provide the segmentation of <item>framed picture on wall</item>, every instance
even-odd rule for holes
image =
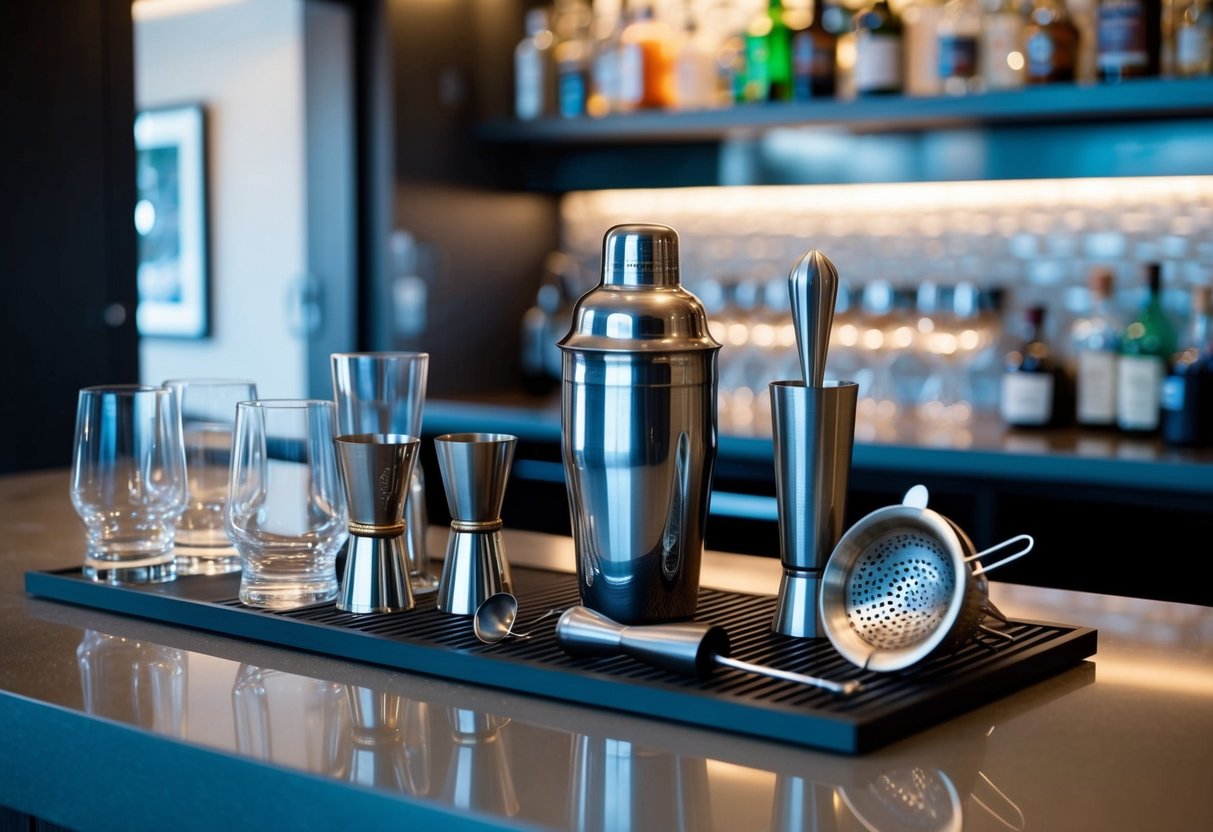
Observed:
[[[137,114],[134,131],[136,148],[137,198],[134,219],[138,242],[138,284],[137,329],[141,336],[206,338],[210,333],[207,227],[206,126],[205,110],[200,103],[143,110]]]

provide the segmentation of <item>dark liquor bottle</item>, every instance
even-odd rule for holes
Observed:
[[[1115,83],[1131,77],[1157,76],[1160,72],[1162,16],[1162,0],[1098,0],[1095,10],[1096,63],[1100,81]]]
[[[1150,264],[1147,269],[1146,298],[1136,315],[1122,334],[1117,366],[1117,426],[1123,431],[1136,434],[1156,433],[1159,427],[1161,390],[1169,359],[1176,350],[1177,330],[1162,306],[1161,271],[1158,264]]]
[[[1026,308],[1024,320],[1025,329],[1021,342],[1005,355],[1000,404],[1000,412],[1004,422],[1011,427],[1057,427],[1068,421],[1070,403],[1068,377],[1062,364],[1053,352],[1044,330],[1045,306],[1035,305]]]
[[[1034,84],[1075,81],[1076,75],[1080,34],[1066,8],[1064,0],[1033,0],[1024,31],[1024,37],[1027,63],[1026,68],[1026,83]]]
[[[791,36],[793,91],[793,100],[800,101],[835,97],[837,89],[837,35],[825,26],[826,6],[825,0],[814,0],[811,20],[807,26],[794,30]]]
[[[1172,359],[1170,369],[1162,384],[1161,401],[1161,440],[1170,445],[1192,447],[1213,447],[1213,290],[1208,286],[1196,286],[1192,292],[1192,307],[1189,328],[1179,350]]]
[[[858,96],[895,94],[901,94],[905,87],[904,27],[901,18],[890,6],[886,0],[877,0],[863,8],[853,16],[855,54],[852,79],[855,92]]]

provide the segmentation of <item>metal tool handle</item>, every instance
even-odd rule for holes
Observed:
[[[656,667],[703,678],[711,674],[717,654],[727,654],[730,646],[728,634],[722,627],[701,622],[686,622],[637,626],[626,626],[584,606],[574,606],[564,612],[557,623],[555,633],[558,644],[568,653],[575,656],[604,656],[627,655]]]
[[[834,265],[816,248],[804,254],[789,274],[789,296],[803,379],[806,386],[821,387],[824,379],[826,358],[837,298],[838,276]]]
[[[965,558],[966,563],[974,561],[979,561],[978,565],[974,568],[972,574],[976,576],[986,573],[996,568],[1019,558],[1031,551],[1034,545],[1034,538],[1027,534],[1020,534]],[[1020,542],[1027,544],[1018,551],[992,564],[987,564],[980,562],[980,558]]]
[[[857,680],[839,682],[754,664],[729,657],[730,641],[726,630],[718,625],[696,622],[635,626],[625,626],[583,606],[576,606],[564,611],[555,628],[557,643],[570,655],[587,656],[627,655],[659,668],[706,678],[717,665],[824,689],[843,695],[857,692],[861,686]]]

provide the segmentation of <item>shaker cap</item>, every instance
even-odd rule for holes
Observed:
[[[654,224],[620,224],[609,229],[604,237],[600,283],[580,298],[573,308],[571,331],[557,344],[561,349],[612,352],[670,352],[719,349],[721,345],[709,333],[707,314],[700,299],[680,285],[678,235],[672,227]]]

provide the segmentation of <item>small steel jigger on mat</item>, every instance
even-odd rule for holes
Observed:
[[[481,433],[444,434],[434,440],[449,510],[452,518],[444,562],[437,595],[437,609],[455,615],[472,616],[487,598],[499,592],[513,592],[505,546],[501,533],[503,524],[500,515],[517,437],[506,434]]]
[[[401,434],[353,434],[335,437],[350,508],[350,535],[341,588],[336,604],[340,611],[356,613],[385,613],[413,609],[414,603],[405,538],[406,524],[403,518],[412,473],[420,443],[417,438]]]

